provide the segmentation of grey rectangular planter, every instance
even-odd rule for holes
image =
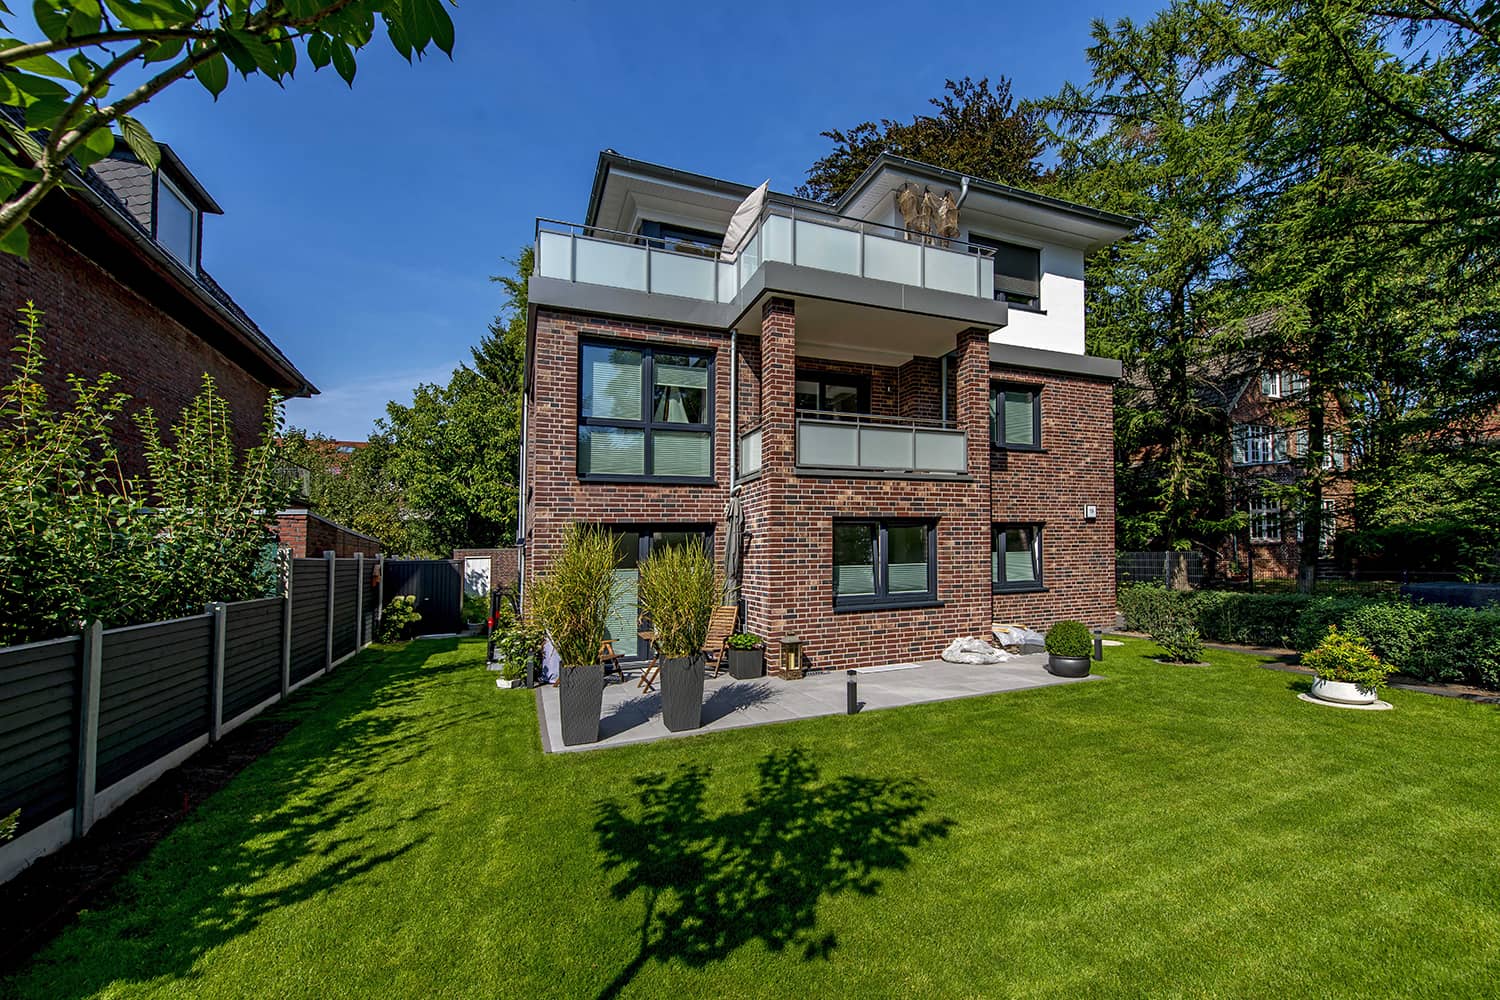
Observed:
[[[559,683],[559,702],[563,743],[567,746],[597,742],[602,708],[603,678],[603,664],[594,664],[589,666],[561,667]]]
[[[698,729],[701,725],[706,657],[700,653],[689,657],[671,658],[662,660],[660,679],[663,722],[668,730],[676,732]]]
[[[727,666],[732,677],[739,680],[745,680],[758,678],[764,675],[764,646],[758,646],[751,649],[736,649],[732,648],[727,651]]]

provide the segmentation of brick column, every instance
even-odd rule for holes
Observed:
[[[762,466],[767,474],[787,475],[795,461],[795,326],[794,303],[789,300],[772,298],[762,308],[761,367]]]
[[[977,502],[961,516],[947,519],[951,539],[958,551],[953,554],[965,568],[952,597],[963,610],[967,634],[985,635],[992,617],[988,553],[990,545],[992,499],[989,427],[989,404],[990,370],[988,330],[970,327],[957,336],[954,369],[955,416],[959,427],[965,431],[969,475],[974,479],[973,494]],[[985,554],[983,558],[972,558],[979,553]]]

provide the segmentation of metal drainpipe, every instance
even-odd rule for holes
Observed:
[[[518,511],[516,538],[525,541],[526,472],[527,427],[528,421],[529,397],[523,381],[521,427],[521,440],[519,452]],[[518,546],[518,592],[524,589],[524,549]]]
[[[969,192],[970,177],[966,175],[961,178],[961,189],[960,194],[955,204],[955,209],[961,208]]]
[[[940,380],[941,413],[942,425],[946,430],[948,422],[948,383],[949,357],[952,352],[941,357]]]
[[[731,436],[729,444],[729,477],[731,495],[737,488],[736,474],[737,468],[738,435],[737,410],[737,329],[731,326],[730,357],[730,384]]]

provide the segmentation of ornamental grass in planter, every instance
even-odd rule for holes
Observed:
[[[607,619],[618,588],[614,571],[616,560],[616,536],[602,529],[581,527],[575,524],[566,529],[561,550],[548,573],[533,583],[530,596],[534,616],[548,634],[560,658],[559,699],[563,743],[570,745],[597,742],[602,707],[603,665],[598,661],[599,647],[608,636]]]
[[[1368,705],[1377,701],[1380,690],[1386,686],[1388,676],[1396,668],[1381,661],[1359,637],[1341,631],[1335,626],[1330,626],[1326,635],[1317,647],[1302,656],[1301,663],[1316,673],[1310,694],[1320,700],[1344,704]]]
[[[758,678],[764,675],[764,640],[759,636],[749,632],[732,635],[727,641],[727,666],[732,677],[741,680]]]
[[[1071,620],[1064,620],[1056,623],[1046,632],[1045,645],[1049,655],[1047,670],[1055,675],[1065,677],[1086,677],[1090,672],[1091,637],[1087,626],[1083,623]]]
[[[703,648],[712,615],[724,597],[724,585],[701,541],[696,540],[655,550],[639,567],[639,595],[641,612],[655,633],[660,665],[660,677],[664,724],[671,731],[691,730],[700,727],[706,658]]]

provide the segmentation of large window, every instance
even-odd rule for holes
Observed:
[[[1036,248],[1006,242],[976,234],[970,234],[969,241],[973,245],[994,251],[994,297],[1007,303],[1033,309],[1040,309],[1040,251]]]
[[[156,241],[192,272],[198,267],[199,236],[198,211],[183,193],[163,175],[158,174],[158,194],[156,202]]]
[[[869,412],[869,380],[861,376],[818,372],[798,372],[795,382],[795,404],[798,411],[805,410],[844,414],[863,414]]]
[[[1276,501],[1259,498],[1252,498],[1249,503],[1249,528],[1251,541],[1261,543],[1280,543],[1283,539],[1283,533],[1280,504]]]
[[[833,528],[833,581],[835,606],[840,608],[897,607],[931,603],[936,597],[935,526],[929,522],[892,521],[835,521]]]
[[[650,478],[662,480],[705,481],[712,477],[713,361],[711,355],[677,350],[583,342],[581,346],[579,418],[577,466],[580,476],[592,478]]]
[[[1305,393],[1307,386],[1306,376],[1301,373],[1286,371],[1262,372],[1261,379],[1262,396],[1272,399],[1287,398]]]
[[[1040,390],[1035,387],[1008,385],[992,385],[990,392],[990,423],[992,444],[997,447],[1011,449],[1039,449],[1041,428]]]
[[[1014,591],[1035,590],[1043,588],[1042,571],[1042,526],[1038,524],[997,524],[992,526],[992,589],[996,591]]]
[[[1267,425],[1245,424],[1234,426],[1232,433],[1232,462],[1236,465],[1256,465],[1288,462],[1287,435]]]

